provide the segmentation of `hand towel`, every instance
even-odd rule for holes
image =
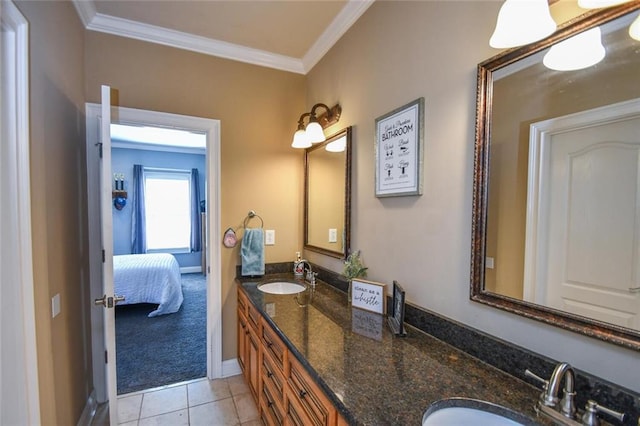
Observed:
[[[245,228],[242,240],[241,249],[242,276],[259,276],[264,275],[265,270],[264,257],[264,243],[263,228]]]

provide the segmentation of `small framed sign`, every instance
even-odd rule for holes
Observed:
[[[394,279],[393,283],[392,314],[388,318],[388,323],[391,330],[395,335],[402,336],[406,335],[404,328],[405,302],[405,292],[399,284]]]
[[[375,119],[375,155],[376,159],[375,176],[375,197],[383,197],[417,195],[422,195],[423,152],[424,126],[424,98],[420,98],[414,101]]]
[[[351,300],[352,306],[384,315],[386,311],[385,312],[386,295],[385,290],[386,284],[379,283],[357,279],[353,279],[351,283]]]

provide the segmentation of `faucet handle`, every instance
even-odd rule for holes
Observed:
[[[544,379],[532,372],[528,369],[526,369],[525,372],[525,376],[532,378],[539,382],[543,384],[543,390],[547,390],[549,383],[549,381]]]
[[[622,423],[625,419],[625,413],[621,413],[600,405],[594,400],[588,400],[585,410],[581,420],[584,426],[598,426],[600,423],[596,413],[601,412],[607,414],[612,417],[616,419]]]

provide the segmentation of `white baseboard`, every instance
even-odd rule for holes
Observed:
[[[237,359],[229,359],[231,360],[226,360],[222,362],[222,377],[224,378],[241,374],[242,372],[239,364]]]
[[[77,423],[77,426],[87,426],[91,425],[94,416],[95,416],[98,405],[97,401],[95,397],[95,390],[93,390],[89,396],[83,411]]]
[[[188,267],[181,267],[180,269],[180,273],[201,273],[202,271],[202,267],[200,266],[192,266]]]

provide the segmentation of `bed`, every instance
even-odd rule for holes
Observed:
[[[119,303],[119,305],[146,303],[158,304],[158,308],[147,315],[151,317],[173,313],[178,311],[183,301],[179,264],[173,255],[165,253],[120,255],[114,257],[114,282],[115,294],[125,296],[125,301]]]

